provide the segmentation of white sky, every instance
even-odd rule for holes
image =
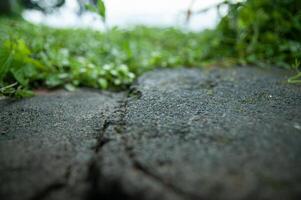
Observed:
[[[182,12],[186,11],[191,3],[191,0],[105,0],[107,11],[107,22],[109,26],[118,26],[125,27],[140,24],[156,26],[173,26],[184,27],[184,22],[185,16]],[[78,8],[75,0],[66,0],[67,2],[65,6],[61,8],[54,14],[47,16],[38,11],[27,11],[23,14],[26,19],[35,23],[41,23],[56,27],[90,27],[98,29],[104,28],[101,22],[95,15],[88,13],[80,17],[79,17],[74,13]],[[187,27],[191,30],[198,30],[213,27],[216,23],[218,19],[217,14],[215,10],[212,10],[204,14],[193,17]],[[199,10],[215,4],[222,1],[220,0],[195,0],[192,10]]]

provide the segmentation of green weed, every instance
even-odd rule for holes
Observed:
[[[228,14],[223,17],[215,29],[203,31],[199,33],[187,32],[171,28],[164,29],[138,26],[127,30],[116,28],[109,29],[104,33],[90,30],[74,29],[56,29],[43,26],[33,25],[21,19],[0,18],[0,94],[15,96],[26,96],[31,95],[31,90],[40,87],[51,88],[64,87],[69,90],[73,90],[77,87],[82,86],[104,89],[125,89],[138,76],[147,71],[160,67],[198,67],[214,65],[243,65],[250,64],[258,66],[273,66],[290,68],[290,64],[296,62],[293,66],[297,71],[300,64],[301,56],[301,15],[300,8],[301,1],[297,0],[249,0],[238,3],[226,2],[229,7]],[[301,73],[289,78],[288,83],[300,83]],[[103,5],[99,4],[95,11],[101,13],[104,20],[105,12]]]

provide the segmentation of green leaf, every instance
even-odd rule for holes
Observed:
[[[0,94],[3,94],[14,93],[15,89],[13,88],[19,84],[16,82],[15,83],[2,87],[0,87]]]
[[[13,42],[14,49],[15,47],[16,53],[17,55],[23,58],[24,57],[26,57],[30,55],[31,53],[30,49],[29,49],[24,40],[20,39],[18,40],[14,43]]]
[[[55,87],[59,86],[59,85],[63,84],[63,81],[59,78],[58,74],[52,74],[47,77],[45,82],[47,86],[52,88]]]
[[[301,82],[301,72],[299,72],[299,73],[294,76],[293,76],[288,79],[288,83],[294,84],[298,84],[296,83],[300,84]]]
[[[70,84],[67,84],[64,86],[66,90],[71,92],[76,90],[76,87],[74,85]]]
[[[26,74],[24,72],[24,68],[20,67],[21,68],[13,68],[10,70],[14,77],[18,82],[19,83],[24,86],[26,86],[28,84],[29,80],[28,78],[27,80]]]
[[[17,91],[16,89],[15,97],[19,98],[30,97],[34,96],[34,92],[33,92],[29,90],[21,88],[23,87],[18,87]]]
[[[108,81],[106,79],[100,78],[99,77],[98,82],[99,86],[103,89],[107,89],[108,87]]]
[[[106,15],[106,10],[105,5],[103,1],[104,0],[98,0],[97,4],[98,10],[99,15],[101,16],[104,21],[105,21]]]
[[[104,0],[98,0],[97,2],[97,6],[95,6],[91,4],[87,3],[86,5],[85,3],[85,8],[90,11],[96,13],[100,15],[103,21],[105,21],[106,17],[106,10],[105,5],[103,1]]]
[[[98,0],[97,3],[97,5],[95,6],[91,4],[87,3],[86,5],[85,3],[85,8],[90,11],[99,14],[103,21],[107,20],[106,19],[106,7],[103,1],[104,0]]]
[[[97,13],[97,8],[96,10],[95,6],[92,5],[87,3],[86,5],[85,3],[85,7],[87,11],[88,10],[92,12]]]
[[[3,48],[1,48],[0,51],[0,82],[2,82],[4,77],[5,77],[11,66],[11,65],[13,58],[12,52],[8,52]]]

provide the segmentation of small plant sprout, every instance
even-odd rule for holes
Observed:
[[[296,75],[289,78],[288,81],[290,83],[296,84],[297,83],[301,83],[301,72],[299,70],[300,64],[301,64],[299,60],[297,59],[295,59],[295,63],[292,64],[292,69],[296,70],[297,72],[297,74]]]

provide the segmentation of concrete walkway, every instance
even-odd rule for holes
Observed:
[[[246,67],[242,68],[204,70],[190,69],[158,70],[145,74],[134,84],[128,92],[115,93],[84,89],[71,93],[60,91],[39,95],[33,98],[16,101],[5,99],[0,101],[0,200],[81,200],[108,199],[151,200],[220,200],[264,200],[301,199],[301,85],[288,85],[286,71],[278,70],[267,70]]]

